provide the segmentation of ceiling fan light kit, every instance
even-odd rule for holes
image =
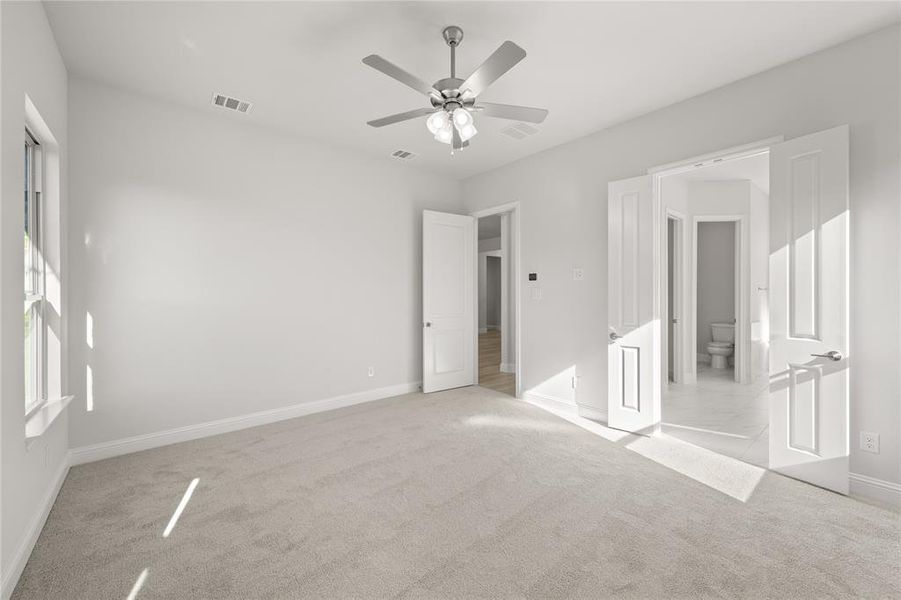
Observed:
[[[526,52],[511,41],[506,41],[480,66],[465,80],[456,77],[456,49],[463,40],[463,30],[456,26],[447,26],[442,33],[443,38],[450,49],[450,77],[439,80],[431,85],[377,55],[370,55],[363,59],[363,63],[426,95],[429,99],[431,107],[411,110],[368,122],[371,127],[380,127],[428,115],[426,126],[437,141],[452,146],[451,155],[454,151],[467,147],[470,140],[478,133],[472,113],[476,112],[489,117],[539,123],[546,118],[548,111],[544,109],[482,102],[477,103],[477,96],[525,57]]]

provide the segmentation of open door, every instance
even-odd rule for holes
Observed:
[[[431,392],[476,384],[473,351],[476,331],[474,286],[475,248],[475,219],[469,216],[429,211],[423,211],[423,392]]]
[[[656,314],[658,273],[655,259],[656,217],[650,177],[644,176],[608,183],[608,426],[632,432],[651,433],[658,427],[660,419],[661,359],[661,324]]]
[[[843,126],[774,145],[770,153],[770,333],[770,469],[847,495],[849,483],[849,406],[848,307],[849,155],[848,126]]]

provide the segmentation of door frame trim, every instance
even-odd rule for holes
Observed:
[[[673,324],[673,383],[678,384],[686,383],[690,374],[685,367],[685,308],[683,300],[685,283],[684,250],[685,229],[688,219],[686,215],[672,208],[664,207],[667,224],[666,230],[668,235],[668,220],[674,220],[673,261],[673,314],[678,316],[679,322]],[[667,355],[667,361],[661,361],[664,369],[663,378],[664,385],[669,385],[669,324],[662,329],[661,349],[666,349]],[[669,250],[669,239],[663,247],[664,257],[661,264],[666,264],[668,272]],[[668,309],[668,302],[669,282],[667,277],[664,296],[667,307],[666,315],[670,319],[674,318]]]
[[[476,261],[478,256],[478,219],[489,216],[508,214],[511,241],[512,255],[504,262],[508,263],[508,273],[513,273],[514,339],[514,356],[515,398],[522,398],[523,365],[522,356],[522,319],[521,292],[522,286],[520,269],[521,261],[520,201],[514,201],[470,212],[469,216],[476,218],[476,234],[474,238]],[[474,358],[474,385],[478,385],[478,317],[475,321]],[[478,280],[474,286],[473,300],[477,316],[478,306]],[[474,270],[474,277],[478,278],[477,263]]]

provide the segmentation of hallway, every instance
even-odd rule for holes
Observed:
[[[515,375],[511,373],[505,373],[498,370],[501,363],[501,330],[489,330],[488,332],[479,334],[479,373],[478,382],[480,386],[500,392],[515,397]]]

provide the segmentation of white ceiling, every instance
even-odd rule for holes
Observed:
[[[769,194],[769,153],[763,153],[757,155],[736,160],[732,160],[708,166],[698,168],[671,176],[688,181],[750,180],[767,195]]]
[[[898,20],[897,2],[722,2],[718,3],[644,2],[591,3],[533,2],[64,2],[46,2],[48,16],[70,73],[211,112],[211,93],[220,92],[256,103],[250,116],[220,112],[222,118],[242,119],[390,160],[390,152],[403,148],[419,155],[410,165],[458,178],[465,178],[882,27]],[[509,122],[483,117],[476,122],[480,132],[466,151],[450,157],[448,147],[432,140],[422,119],[372,130],[365,121],[427,105],[424,97],[362,64],[361,58],[375,52],[430,82],[448,76],[449,53],[439,33],[448,23],[460,25],[466,34],[458,53],[458,72],[466,76],[504,40],[516,41],[529,55],[481,96],[483,100],[548,108],[551,113],[536,135],[517,141],[498,133]]]

